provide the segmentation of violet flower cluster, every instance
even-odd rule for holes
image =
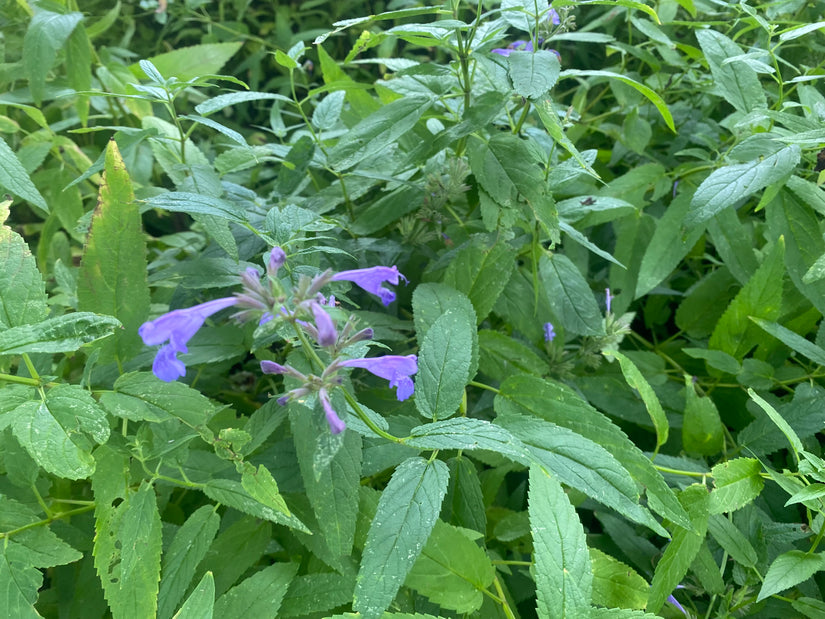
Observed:
[[[257,270],[251,267],[241,274],[242,291],[231,296],[212,300],[189,308],[174,310],[142,325],[138,330],[146,346],[162,345],[154,360],[152,371],[159,379],[169,382],[185,375],[186,369],[178,354],[188,352],[187,344],[209,317],[226,308],[234,307],[238,310],[232,317],[239,322],[255,320],[262,324],[276,319],[294,324],[311,338],[332,360],[319,375],[305,374],[290,366],[268,361],[260,362],[264,374],[281,374],[297,379],[301,384],[277,400],[281,405],[316,392],[331,430],[335,434],[342,432],[346,426],[331,404],[330,393],[343,382],[338,373],[345,368],[362,368],[388,381],[390,387],[394,387],[399,401],[408,399],[414,392],[414,384],[411,378],[417,371],[417,357],[413,355],[400,356],[388,355],[373,358],[347,359],[344,352],[347,347],[373,337],[373,330],[368,328],[355,331],[355,320],[350,317],[340,329],[329,310],[336,302],[333,296],[326,297],[320,292],[323,287],[334,281],[349,281],[379,298],[386,307],[396,299],[395,293],[383,284],[397,285],[404,277],[396,267],[379,266],[338,272],[326,271],[313,278],[302,276],[290,297],[284,290],[277,276],[279,269],[286,263],[286,253],[279,247],[274,247],[266,257],[266,272],[263,280]]]

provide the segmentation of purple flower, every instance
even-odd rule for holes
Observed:
[[[326,389],[323,388],[319,390],[319,396],[325,415],[328,425],[329,423],[331,434],[339,434],[346,428],[346,424],[340,418],[334,409],[333,409]]]
[[[337,342],[338,336],[334,322],[328,313],[316,301],[311,304],[311,309],[314,317],[317,330],[317,340],[318,344],[324,347],[333,346]]]
[[[414,384],[410,377],[417,372],[417,356],[412,354],[405,356],[388,355],[380,357],[355,359],[339,362],[338,365],[342,367],[356,367],[365,369],[377,376],[389,380],[389,387],[397,387],[396,397],[400,401],[406,400],[414,391]]]
[[[502,56],[507,57],[511,54],[512,51],[523,51],[534,52],[534,47],[532,41],[516,40],[511,43],[506,49],[499,48],[493,49],[491,51]]]
[[[144,323],[138,330],[145,344],[150,346],[162,344],[169,341],[156,355],[153,365],[153,371],[158,378],[167,382],[173,381],[185,374],[185,367],[181,361],[177,359],[177,353],[184,353],[188,351],[187,344],[209,316],[221,310],[236,304],[238,300],[235,296],[212,300],[190,308],[175,310],[161,316],[155,320]]]
[[[672,594],[665,600],[673,605],[687,617],[689,618],[690,616],[688,613],[676,599]]]
[[[332,276],[331,281],[340,281],[344,280],[353,282],[366,291],[379,297],[385,306],[389,305],[396,297],[394,292],[382,286],[385,281],[395,285],[399,284],[399,278],[403,279],[407,281],[406,277],[399,273],[396,266],[389,267],[381,266],[376,266],[370,268],[350,270],[337,273]]]
[[[611,294],[610,288],[609,287],[605,289],[606,301],[606,312],[609,314],[611,311],[612,301],[614,297],[615,296]]]
[[[556,336],[556,333],[553,326],[549,321],[544,324],[544,338],[546,342],[552,342]]]
[[[286,263],[286,255],[283,249],[277,246],[276,246],[270,251],[267,262],[268,275],[275,276],[280,268]]]
[[[554,25],[559,25],[561,21],[559,15],[556,10],[551,7],[549,10],[549,14],[548,18],[550,22]]]

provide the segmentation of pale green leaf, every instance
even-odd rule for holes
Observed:
[[[711,473],[714,479],[714,488],[710,496],[708,507],[711,514],[718,514],[734,511],[743,507],[755,499],[760,493],[764,486],[764,481],[760,475],[762,466],[758,460],[751,458],[737,458],[716,465],[712,469]]]
[[[277,617],[278,610],[289,585],[298,570],[298,563],[276,563],[257,572],[221,596],[215,603],[215,616],[224,619],[249,619],[255,617]]]
[[[724,64],[726,59],[740,55],[743,51],[735,42],[719,32],[709,29],[697,29],[696,36],[710,68],[716,90],[729,103],[740,112],[746,113],[758,108],[766,108],[767,104],[764,90],[755,71],[745,63],[734,63]]]
[[[214,580],[211,572],[207,572],[192,592],[178,612],[174,615],[174,619],[212,619],[215,600]]]
[[[781,555],[774,560],[769,567],[756,601],[760,601],[770,596],[781,592],[807,580],[818,571],[825,569],[825,556],[821,553],[812,554],[797,550],[791,550]]]
[[[540,49],[534,52],[528,51],[512,51],[507,58],[510,74],[516,94],[528,99],[533,99],[541,97],[553,87],[558,79],[560,71],[560,61],[554,52]]]

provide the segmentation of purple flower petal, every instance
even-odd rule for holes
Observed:
[[[381,266],[376,266],[371,268],[351,270],[340,272],[332,276],[331,281],[351,281],[366,291],[379,297],[385,306],[389,305],[396,297],[394,292],[382,286],[385,281],[395,285],[399,284],[399,278],[403,279],[407,281],[403,275],[399,273],[396,266],[389,267]]]
[[[548,18],[550,22],[554,25],[559,25],[561,20],[560,21],[560,17],[558,13],[555,9],[551,8],[549,10],[549,14]]]
[[[690,615],[688,613],[676,599],[672,594],[665,600],[673,605],[680,611],[689,619]]]
[[[556,333],[553,326],[551,322],[546,322],[548,323],[544,323],[544,337],[546,342],[552,342],[556,336]]]
[[[614,297],[615,296],[611,294],[610,288],[609,287],[605,289],[606,301],[606,312],[609,314],[611,311],[612,301]]]
[[[491,50],[491,52],[500,55],[504,57],[509,57],[509,56],[513,50],[500,48],[496,48]]]
[[[185,374],[185,366],[174,356],[179,352],[187,353],[187,343],[203,324],[207,317],[221,310],[236,304],[238,300],[236,297],[226,297],[197,305],[190,308],[175,310],[161,316],[155,320],[144,323],[138,330],[145,344],[150,346],[162,344],[168,341],[170,343],[160,350],[153,365],[153,372],[162,380],[169,382]]]
[[[278,270],[286,263],[286,255],[282,247],[274,246],[270,252],[267,261],[268,273],[273,276],[277,274]]]
[[[289,369],[285,366],[272,361],[266,360],[262,360],[260,366],[261,364],[261,371],[265,374],[275,374],[279,375],[288,373]]]
[[[417,355],[400,356],[388,355],[386,356],[364,359],[355,359],[339,362],[339,366],[346,367],[356,367],[365,369],[377,376],[389,380],[389,387],[397,387],[396,397],[400,401],[406,400],[414,391],[414,382],[409,378],[417,372]]]
[[[328,313],[323,308],[320,304],[314,302],[310,305],[314,317],[317,330],[317,340],[318,344],[324,347],[334,346],[338,338],[338,334],[334,322]]]
[[[322,388],[319,392],[319,397],[325,413],[326,420],[330,427],[331,434],[339,434],[346,428],[346,424],[338,415],[332,407],[329,397],[325,389]]]

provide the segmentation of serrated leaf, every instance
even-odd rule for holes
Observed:
[[[710,514],[718,514],[735,511],[753,501],[761,492],[764,486],[764,481],[760,475],[762,466],[758,460],[751,458],[738,458],[715,465],[710,472],[714,478],[714,488],[711,493],[708,507]]]
[[[450,472],[450,481],[445,498],[442,505],[441,518],[446,522],[484,534],[487,529],[486,507],[484,502],[480,479],[474,463],[469,458],[461,457],[455,457],[447,461]]]
[[[757,598],[757,602],[803,582],[819,571],[825,569],[825,556],[821,553],[808,553],[798,550],[791,550],[779,556],[773,561],[764,577],[763,583]]]
[[[253,498],[262,504],[282,512],[285,516],[290,516],[291,514],[282,495],[280,494],[277,483],[267,468],[260,464],[256,470],[254,467],[244,469],[241,482],[243,487],[249,494]]]
[[[43,353],[73,352],[86,344],[110,335],[120,326],[120,322],[115,317],[98,315],[88,312],[76,312],[47,319],[35,324],[27,324],[4,330],[0,335],[0,354]]]
[[[8,145],[4,139],[0,138],[0,186],[12,193],[34,204],[47,213],[49,209],[45,200],[31,180],[29,175],[15,153]],[[6,209],[0,208],[0,216]],[[5,221],[5,217],[0,217],[0,221]]]
[[[749,112],[757,108],[767,108],[765,93],[755,71],[749,66],[743,63],[724,63],[726,59],[741,55],[741,48],[734,42],[723,34],[710,29],[700,29],[695,33],[709,66],[717,92],[739,111],[745,113]]]
[[[709,348],[723,351],[741,361],[745,354],[760,341],[762,331],[749,317],[755,317],[770,321],[775,320],[779,315],[782,298],[783,275],[785,271],[784,262],[784,240],[781,236],[755,273],[729,305],[715,327],[708,344]]]
[[[150,372],[130,372],[119,377],[114,386],[115,392],[121,396],[124,405],[131,400],[135,410],[148,409],[153,421],[158,421],[176,417],[192,428],[196,428],[207,423],[217,409],[203,394],[183,383],[177,382],[162,382]]]
[[[462,312],[447,312],[435,321],[424,338],[418,357],[418,373],[416,379],[416,394],[415,403],[420,413],[434,421],[452,416],[457,410],[462,401],[470,367],[472,348],[472,334],[476,326],[468,322],[466,314]]]
[[[137,330],[149,313],[149,291],[146,273],[146,244],[142,230],[140,212],[135,202],[130,178],[115,141],[110,140],[106,150],[105,167],[89,235],[84,250],[78,275],[78,309],[117,317],[123,326],[104,346],[104,355],[121,363],[132,357],[142,347]]]
[[[278,610],[290,584],[298,569],[298,563],[276,563],[257,572],[221,596],[215,603],[215,615],[223,619],[248,619],[254,617],[270,617],[277,616]]]
[[[385,105],[350,129],[328,153],[329,164],[339,170],[349,169],[369,157],[374,156],[396,142],[403,135],[412,129],[427,109],[433,104],[429,97],[407,96]]]
[[[560,62],[555,53],[549,50],[540,49],[534,52],[530,51],[512,51],[507,58],[509,72],[516,94],[528,99],[539,98],[548,92],[555,84],[558,79],[560,71]]]
[[[405,585],[413,588],[439,606],[461,613],[472,613],[480,608],[484,599],[482,592],[492,584],[495,572],[492,562],[482,548],[458,529],[439,520],[436,524],[423,550],[406,579]]]
[[[174,615],[174,619],[212,619],[215,600],[215,592],[213,576],[211,572],[207,572],[192,592],[178,612]]]
[[[821,410],[821,406],[825,393],[822,388],[815,385],[800,384],[795,390],[793,400],[780,407],[779,414],[791,427],[798,438],[803,439],[814,435],[825,427],[825,422]],[[777,427],[773,420],[766,414],[758,417],[738,434],[738,440],[740,445],[760,455],[772,453],[780,448],[787,447],[788,441],[782,434],[775,431]]]
[[[485,320],[499,296],[507,285],[515,265],[515,252],[507,243],[500,241],[490,242],[485,236],[475,236],[458,251],[454,259],[447,268],[443,277],[444,283],[465,294],[473,304],[478,322]]]
[[[315,613],[328,611],[351,601],[355,582],[354,575],[343,575],[335,573],[313,573],[294,577],[279,610],[279,617],[287,618],[304,616]]]
[[[169,619],[188,588],[198,565],[205,556],[220,525],[220,518],[211,505],[204,505],[192,513],[176,533],[170,546],[164,554],[158,598],[158,619]],[[212,587],[212,600],[214,603],[214,581]],[[199,587],[204,584],[205,575]],[[209,580],[213,578],[210,573]]]
[[[470,325],[476,325],[478,321],[472,302],[465,294],[443,283],[421,283],[413,293],[412,302],[416,335],[419,347],[423,344],[424,338],[431,325],[448,311],[464,313]],[[473,339],[470,369],[467,375],[470,379],[475,376],[479,361],[479,349],[477,332],[473,328],[472,333]]]
[[[314,126],[323,131],[332,129],[339,121],[343,107],[344,100],[346,93],[342,89],[328,94],[318,103],[313,113],[311,121]]]
[[[13,617],[17,619],[41,619],[42,617],[37,611],[34,606],[38,596],[38,589],[42,586],[43,574],[29,564],[26,551],[16,544],[3,544],[0,556],[0,583],[4,583],[0,590],[0,613],[7,617]]]
[[[39,322],[45,319],[48,313],[44,283],[30,250],[24,239],[4,223],[9,215],[10,201],[0,201],[0,257],[0,325],[7,328]],[[0,170],[11,170],[2,159],[2,149],[4,142],[0,139]]]
[[[768,333],[781,341],[789,347],[815,363],[821,365],[825,365],[825,350],[800,335],[777,323],[765,320],[755,317],[751,317],[751,320]]]
[[[626,469],[606,450],[598,444],[570,430],[542,420],[511,413],[497,416],[496,423],[520,439],[532,453],[531,461],[540,464],[563,483],[575,488],[594,499],[616,510],[624,516],[665,536],[666,532],[655,520],[648,511],[638,503],[639,496],[635,483]]]
[[[369,529],[355,588],[353,607],[366,619],[379,619],[392,601],[423,548],[437,519],[448,482],[448,470],[446,464],[438,460],[427,461],[421,458],[410,458],[397,467],[380,498],[376,514]]]
[[[272,524],[258,517],[245,516],[235,519],[231,516],[233,520],[232,524],[224,527],[212,543],[206,555],[199,565],[195,577],[199,579],[208,571],[212,571],[214,577],[216,595],[221,595],[240,579],[249,569],[258,564],[272,541]]]
[[[708,521],[708,531],[725,551],[737,562],[747,567],[755,567],[758,560],[758,556],[752,545],[736,525],[726,518],[720,515],[712,515]]]
[[[775,153],[747,163],[726,165],[714,171],[700,184],[692,198],[689,211],[683,223],[690,228],[698,225],[710,219],[722,210],[778,181],[790,175],[800,161],[801,151],[798,145],[788,145]]]
[[[303,532],[309,532],[305,525],[294,515],[286,516],[281,512],[259,502],[251,497],[239,482],[227,479],[210,479],[201,489],[209,498],[257,518],[267,520],[278,524],[282,524]]]
[[[604,334],[603,318],[589,285],[578,269],[568,257],[562,254],[557,253],[550,257],[542,255],[539,264],[539,275],[544,287],[544,291],[554,312],[568,333],[580,335],[600,335]]]
[[[663,516],[675,522],[690,526],[688,516],[672,491],[650,461],[613,422],[586,402],[576,393],[562,384],[524,375],[519,375],[506,380],[501,386],[493,404],[498,415],[514,413],[530,415],[570,429],[599,444],[612,454],[646,489],[650,507]]]
[[[329,434],[324,421],[313,422],[313,417],[308,409],[291,405],[290,410],[290,419],[298,461],[307,496],[330,552],[337,557],[350,556],[352,549],[358,512],[358,493],[362,456],[362,439],[357,433],[349,431],[344,433],[342,443],[336,454],[319,468],[315,463],[319,433]]]
[[[195,111],[199,114],[206,116],[236,104],[253,101],[266,100],[276,100],[289,103],[292,103],[292,99],[281,94],[250,91],[238,91],[223,94],[210,98],[195,106]]]
[[[488,330],[483,330],[478,333],[480,354],[479,365],[481,372],[497,380],[502,380],[511,375],[523,373],[538,376],[546,375],[549,370],[548,362],[540,357],[537,353],[519,341],[500,333]]]
[[[706,488],[702,485],[695,484],[683,490],[679,497],[680,501],[690,515],[691,525],[690,530],[675,525],[671,540],[656,567],[649,592],[647,610],[655,613],[660,610],[667,598],[683,579],[704,541],[707,527],[709,496]]]
[[[804,449],[801,441],[793,429],[783,417],[776,411],[772,405],[758,395],[754,390],[749,388],[748,394],[762,409],[779,429],[786,438],[790,444],[797,460],[799,459],[799,455]]]
[[[149,198],[146,202],[148,206],[175,212],[181,212],[193,215],[209,215],[242,224],[246,222],[245,213],[235,204],[224,199],[202,194],[183,192],[166,192]]]
[[[464,450],[475,450],[480,449],[493,451],[509,457],[515,461],[525,465],[530,463],[532,457],[530,452],[521,441],[504,428],[484,420],[465,417],[461,417],[427,424],[413,428],[406,444],[420,449],[435,450],[451,449]]]
[[[592,577],[590,560],[583,528],[576,513],[559,483],[537,467],[531,467],[529,477],[528,509],[531,533],[533,538],[538,615],[540,619],[576,619],[588,615],[592,596]]]
[[[610,607],[620,607],[634,609],[644,609],[647,603],[649,584],[634,569],[611,556],[595,548],[589,548],[593,581],[593,604]]]

